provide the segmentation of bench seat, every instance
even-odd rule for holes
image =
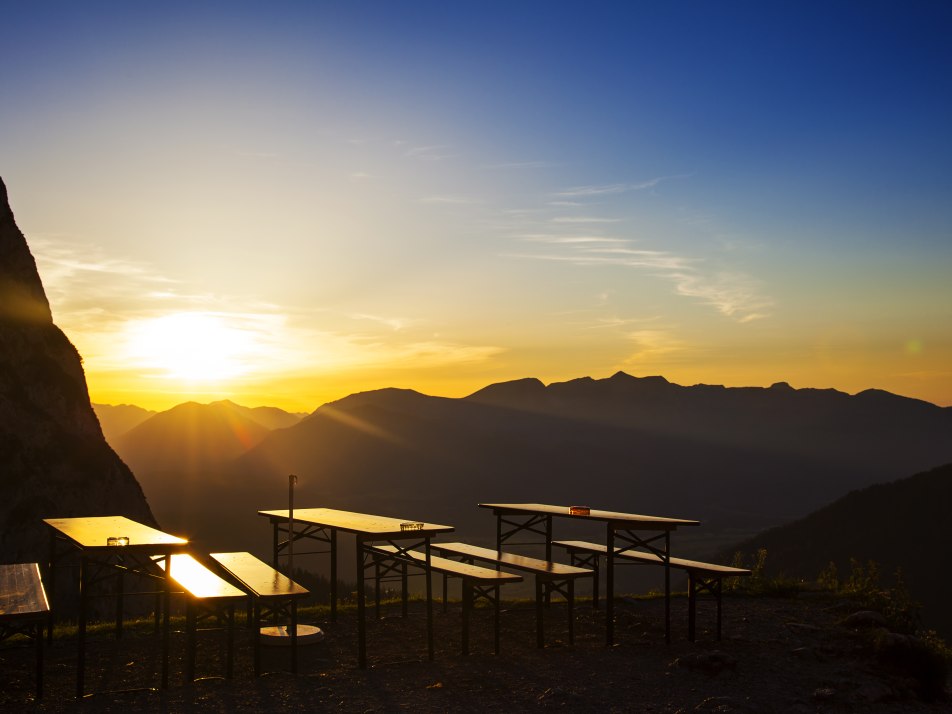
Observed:
[[[252,596],[253,617],[249,617],[249,625],[254,628],[254,665],[255,675],[259,677],[261,667],[260,656],[261,618],[284,616],[290,620],[289,637],[291,646],[292,672],[297,673],[297,641],[298,637],[297,606],[298,600],[310,594],[308,590],[268,564],[247,552],[227,552],[223,553],[213,553],[209,556],[225,573]]]
[[[543,606],[545,598],[545,589],[553,590],[563,595],[566,599],[568,614],[568,632],[570,644],[574,644],[574,583],[578,577],[589,577],[593,575],[592,569],[553,562],[459,542],[451,543],[434,543],[431,547],[441,554],[462,558],[471,562],[476,560],[494,563],[498,565],[533,574],[535,579],[537,627],[537,647],[544,647],[543,616]]]
[[[469,655],[469,622],[474,603],[480,598],[488,600],[494,607],[494,635],[495,653],[499,654],[500,629],[499,624],[500,586],[504,584],[523,581],[522,576],[495,570],[471,564],[431,555],[430,560],[430,571],[443,574],[443,608],[445,613],[447,604],[447,590],[446,585],[448,577],[459,577],[462,581],[462,655]],[[369,548],[375,556],[403,563],[410,563],[418,567],[423,566],[426,560],[426,552],[413,550],[402,550],[392,545],[378,545]],[[376,595],[379,617],[379,607],[380,595],[379,591],[380,573],[378,568]],[[405,603],[407,589],[404,580],[403,594]]]
[[[38,701],[43,698],[43,630],[49,621],[50,608],[37,563],[17,563],[15,564],[0,564],[0,641],[16,634],[22,634],[33,639],[36,651],[36,695]]]
[[[695,641],[696,606],[697,594],[704,591],[714,594],[717,604],[717,639],[721,640],[722,604],[722,582],[724,577],[742,577],[751,575],[750,569],[740,568],[674,557],[670,557],[668,562],[671,568],[682,570],[689,575],[689,640]],[[578,553],[596,556],[594,564],[597,569],[597,556],[608,554],[608,548],[604,544],[575,540],[553,541],[552,545],[566,549],[574,559]],[[615,558],[646,564],[664,566],[664,561],[660,556],[649,552],[628,550],[614,554]]]
[[[211,613],[221,618],[223,610],[227,621],[228,651],[226,666],[226,677],[230,679],[233,673],[234,651],[234,608],[237,601],[246,598],[247,594],[214,573],[190,554],[178,553],[170,555],[170,567],[169,578],[181,588],[186,598],[186,638],[187,642],[186,669],[186,681],[195,681],[196,635],[197,621]],[[165,570],[165,556],[152,556],[153,560],[159,568]]]

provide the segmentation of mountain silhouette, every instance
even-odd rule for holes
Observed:
[[[248,408],[226,400],[207,404],[188,402],[151,416],[128,431],[112,438],[112,444],[123,460],[135,470],[153,508],[170,530],[189,536],[196,533],[217,535],[222,548],[229,545],[228,534],[215,534],[213,513],[221,499],[226,500],[231,486],[221,479],[222,466],[261,442],[273,429],[300,422],[300,416],[272,407]]]
[[[693,556],[705,556],[769,527],[799,518],[856,488],[890,480],[952,460],[952,411],[928,403],[873,390],[852,396],[835,390],[795,389],[783,383],[768,388],[682,387],[659,377],[636,378],[620,372],[607,379],[584,378],[546,386],[533,378],[493,385],[462,399],[432,397],[411,390],[389,389],[360,393],[325,405],[294,426],[267,434],[258,444],[200,479],[206,500],[220,505],[214,516],[186,524],[192,534],[220,543],[230,533],[242,539],[241,547],[266,551],[269,540],[265,527],[254,528],[256,510],[286,505],[288,473],[299,475],[296,497],[299,506],[329,506],[453,524],[461,537],[492,540],[493,520],[475,504],[487,501],[527,501],[587,504],[609,509],[702,519],[704,529],[678,536]]]
[[[913,597],[922,603],[924,622],[952,637],[952,616],[947,607],[952,598],[952,576],[947,569],[952,560],[952,521],[949,517],[949,506],[952,502],[952,463],[913,476],[856,490],[797,521],[764,532],[738,545],[737,549],[750,554],[761,548],[767,548],[766,570],[773,575],[782,573],[790,577],[814,579],[830,562],[834,562],[841,580],[849,575],[852,558],[864,566],[871,560],[879,564],[883,585],[890,583],[896,570],[900,567],[905,581]]]
[[[0,557],[4,562],[48,559],[50,538],[40,519],[75,516],[122,515],[154,526],[155,520],[135,476],[107,444],[90,403],[80,356],[73,345],[53,322],[50,307],[26,239],[17,226],[8,203],[6,187],[0,179]]]
[[[247,415],[250,410],[227,401],[208,404],[188,402],[152,416],[122,435],[115,438],[114,444],[117,451],[132,468],[141,470],[142,477],[159,472],[198,471],[218,466],[223,461],[238,456],[259,443],[268,434],[269,429]]]
[[[112,443],[117,437],[127,432],[157,413],[134,405],[125,404],[117,405],[94,404],[92,406],[100,423],[104,435],[108,442]]]

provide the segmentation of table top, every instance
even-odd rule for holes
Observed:
[[[12,620],[20,618],[43,616],[49,610],[49,604],[41,580],[37,563],[0,564],[0,620]]]
[[[420,537],[429,537],[436,534],[451,532],[455,529],[451,526],[412,521],[404,519],[325,508],[294,509],[294,521],[330,528],[346,532],[392,539]],[[289,519],[289,510],[270,510],[268,511],[258,511],[259,515],[268,517],[273,521]],[[405,531],[400,524],[411,523],[420,523],[420,528]]]
[[[57,531],[83,549],[97,548],[145,550],[157,548],[161,551],[182,550],[189,544],[187,540],[161,531],[122,516],[97,516],[54,519],[43,519],[48,526]],[[129,544],[122,546],[106,545],[109,537],[129,537]]]
[[[259,597],[294,597],[308,595],[309,591],[255,556],[247,552],[230,552],[226,553],[213,553],[209,556],[216,561],[230,574],[250,589]]]
[[[657,530],[673,530],[680,526],[693,526],[701,524],[696,520],[662,517],[602,510],[592,509],[586,514],[573,514],[571,510],[572,506],[564,506],[534,503],[479,503],[479,507],[492,509],[497,512],[531,515],[533,514],[562,516],[574,519],[616,523],[620,527],[633,529],[637,528]]]

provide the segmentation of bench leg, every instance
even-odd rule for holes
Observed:
[[[462,605],[462,654],[466,657],[469,653],[469,635],[470,613],[473,606],[473,589],[472,584],[469,580],[464,578],[463,582],[462,591],[463,602]]]
[[[408,612],[408,572],[406,563],[401,563],[401,576],[402,598],[402,616],[407,618]]]
[[[595,555],[592,560],[593,572],[592,602],[593,608],[597,610],[599,606],[599,556]]]
[[[574,645],[574,586],[575,580],[571,578],[568,582],[568,597],[567,601],[568,621],[568,627],[569,641],[570,645]]]
[[[447,612],[448,604],[447,605],[448,595],[448,576],[445,572],[442,575],[442,610],[444,614]]]
[[[162,580],[163,588],[162,594],[163,616],[162,651],[161,689],[168,689],[169,667],[169,655],[170,635],[171,625],[170,620],[171,598],[171,580],[170,576],[171,568],[171,555],[167,554],[164,559],[164,571],[165,575]]]
[[[227,642],[226,678],[231,679],[233,675],[234,651],[234,634],[235,612],[235,603],[229,603],[227,627],[228,627]]]
[[[43,699],[43,673],[44,645],[43,641],[44,637],[44,628],[46,624],[46,619],[36,622],[34,635],[36,651],[36,697],[38,701]]]
[[[697,592],[695,576],[693,572],[689,572],[688,609],[688,635],[689,641],[694,642],[696,633],[696,608]]]
[[[500,602],[501,592],[500,587],[497,583],[494,587],[494,651],[497,656],[500,652]]]
[[[260,604],[257,598],[254,599],[254,630],[253,634],[254,646],[254,671],[255,677],[260,676],[261,664],[261,660],[260,651],[261,647],[260,618]]]
[[[375,582],[375,618],[379,620],[380,618],[380,601],[381,597],[380,580],[380,568],[379,563],[375,563],[374,568],[375,574],[374,578]]]
[[[717,636],[717,640],[721,641],[722,625],[722,586],[723,578],[718,577],[716,579],[714,588],[716,597],[717,607],[717,624],[716,628]]]
[[[296,675],[298,671],[298,638],[297,631],[298,627],[297,606],[297,600],[292,598],[291,605],[291,643],[292,673]]]
[[[196,619],[195,606],[191,597],[187,596],[186,613],[186,683],[194,682],[195,677],[196,641]]]
[[[536,608],[537,630],[537,648],[544,648],[544,629],[543,624],[544,614],[543,610],[544,600],[544,590],[542,581],[536,576],[535,584],[536,594]]]

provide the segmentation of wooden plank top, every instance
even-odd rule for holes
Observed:
[[[688,570],[734,576],[746,576],[751,574],[750,570],[746,569],[674,557],[670,557],[669,562],[672,567]],[[607,545],[583,541],[566,540],[568,541],[553,541],[553,545],[565,547],[571,550],[578,550],[607,555]],[[655,554],[643,551],[636,551],[628,550],[620,553],[616,553],[615,557],[625,559],[636,560],[648,563],[664,564],[662,559]]]
[[[309,595],[309,591],[255,556],[247,552],[231,552],[227,553],[213,553],[209,556],[220,564],[224,570],[250,590],[257,597],[293,597]]]
[[[673,530],[680,526],[695,526],[701,523],[696,520],[653,516],[593,509],[586,514],[573,514],[570,506],[563,506],[534,503],[479,503],[478,507],[493,509],[497,514],[502,513],[532,515],[548,515],[563,516],[579,520],[587,520],[603,522],[610,522],[622,528],[657,530]]]
[[[37,563],[0,564],[0,620],[10,620],[34,617],[44,615],[49,611],[49,603],[41,580],[39,568]]]
[[[547,561],[520,555],[472,545],[463,543],[436,543],[431,546],[441,552],[473,557],[477,559],[495,562],[518,569],[539,574],[554,575],[562,577],[575,577],[590,576],[593,571],[589,569]]]
[[[193,556],[184,553],[172,554],[169,577],[194,597],[204,599],[238,598],[247,596],[244,592],[221,578],[196,560]],[[164,557],[160,556],[154,561],[164,571]]]
[[[93,548],[134,548],[138,550],[154,550],[158,547],[162,550],[182,550],[188,545],[188,540],[155,529],[122,516],[102,516],[100,517],[83,517],[52,519],[43,519],[45,523],[84,549]],[[107,539],[111,537],[129,537],[129,544],[124,546],[108,546]]]
[[[422,523],[419,529],[403,530],[400,525],[411,521],[404,519],[325,508],[294,509],[294,521],[325,527],[352,533],[390,539],[426,537],[441,533],[452,532],[455,527],[429,523]],[[289,517],[289,510],[270,510],[257,512],[273,521],[287,521]]]
[[[496,570],[431,555],[431,571],[474,579],[486,583],[522,582],[523,578],[519,575]],[[425,562],[425,552],[411,550],[407,552],[410,557],[421,565]],[[374,546],[374,550],[396,555],[399,551],[394,545]]]

